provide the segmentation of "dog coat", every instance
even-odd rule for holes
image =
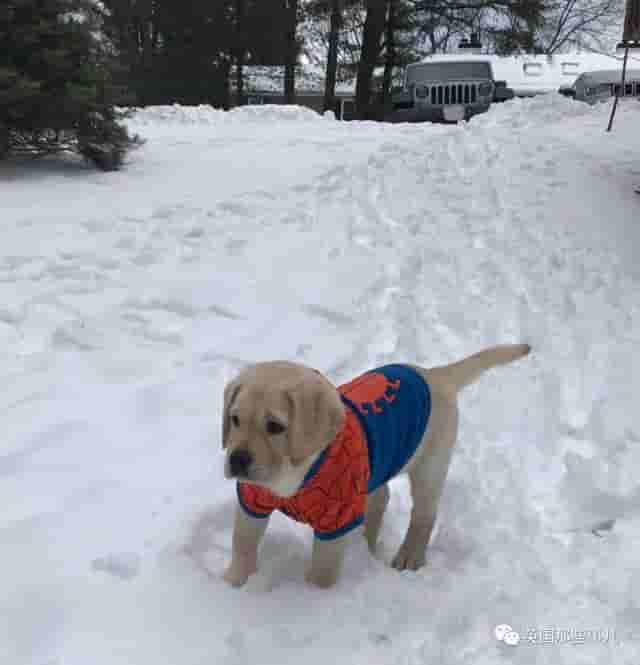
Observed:
[[[311,466],[297,492],[291,497],[279,497],[266,488],[243,481],[237,482],[237,493],[240,504],[249,515],[258,518],[266,518],[276,509],[295,520],[309,524],[317,538],[327,540],[336,538],[350,531],[362,523],[366,512],[367,496],[399,472],[414,454],[426,430],[431,410],[431,397],[428,385],[417,371],[407,365],[391,364],[372,370],[343,385],[338,387],[346,412],[345,422],[336,437]]]

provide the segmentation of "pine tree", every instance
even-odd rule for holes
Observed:
[[[138,143],[118,121],[118,114],[110,102],[111,92],[109,71],[97,61],[94,40],[86,20],[88,8],[82,5],[80,0],[7,0],[0,7],[0,158],[13,154],[41,155],[69,151],[81,154],[106,171],[120,168],[127,150]]]

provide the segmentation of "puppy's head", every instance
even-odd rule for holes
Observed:
[[[343,423],[344,409],[338,393],[331,383],[315,370],[293,363],[280,361],[255,364],[245,369],[225,387],[224,402],[222,444],[226,452],[225,475],[228,479],[234,477],[269,487],[277,484],[287,472],[327,446],[336,435]]]

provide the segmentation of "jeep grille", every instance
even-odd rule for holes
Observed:
[[[430,87],[430,101],[432,105],[444,105],[465,104],[476,103],[478,96],[477,84],[437,84]]]

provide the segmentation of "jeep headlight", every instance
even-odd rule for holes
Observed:
[[[429,90],[427,86],[416,86],[415,91],[416,97],[422,99],[426,98],[428,96],[428,92]]]
[[[493,86],[490,82],[486,82],[479,85],[479,94],[484,97],[491,95],[493,91]]]

